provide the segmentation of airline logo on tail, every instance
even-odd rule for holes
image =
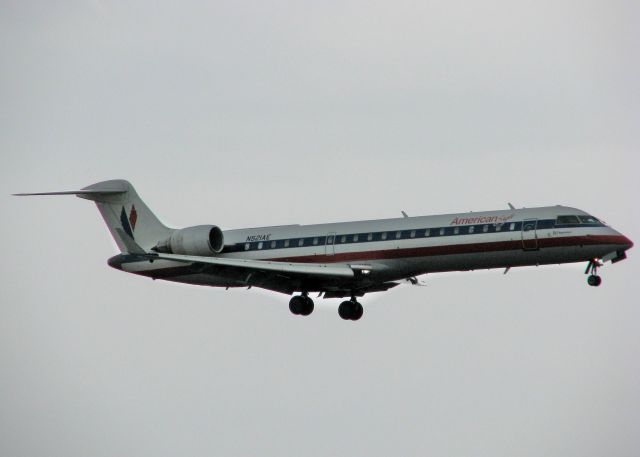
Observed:
[[[134,238],[133,231],[135,230],[135,226],[137,221],[137,212],[134,205],[132,205],[128,218],[126,212],[124,205],[122,208],[120,218],[123,229],[132,239]]]

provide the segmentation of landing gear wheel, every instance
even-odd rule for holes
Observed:
[[[588,277],[588,281],[587,281],[590,286],[592,286],[596,287],[600,285],[602,281],[602,279],[600,276],[593,274]]]
[[[598,268],[602,266],[602,262],[597,259],[593,259],[589,261],[585,274],[590,274],[587,281],[590,286],[596,287],[600,285],[602,281],[601,277],[597,273]]]
[[[352,314],[353,302],[349,301],[345,301],[340,304],[338,311],[339,315],[342,319],[346,320],[350,320]]]
[[[305,301],[304,297],[297,295],[298,296],[293,296],[290,300],[289,305],[290,311],[295,315],[301,315],[305,308]]]
[[[345,301],[340,304],[338,311],[340,317],[345,320],[358,320],[362,317],[363,313],[363,308],[361,304],[356,301]]]
[[[352,320],[356,321],[360,319],[363,315],[363,309],[362,305],[358,302],[355,302],[355,308],[353,313],[351,317]]]
[[[310,315],[314,309],[314,303],[312,299],[306,295],[298,295],[291,298],[289,304],[290,311],[295,315],[299,315],[306,316]]]
[[[302,297],[304,301],[304,305],[302,310],[300,313],[301,315],[306,316],[310,315],[313,312],[314,308],[314,303],[312,299],[310,297],[306,296],[302,296]]]

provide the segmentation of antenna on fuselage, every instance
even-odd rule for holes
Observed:
[[[405,211],[401,211],[402,214],[404,218],[408,218],[409,217]]]
[[[508,205],[510,209],[515,210],[516,208],[509,202],[508,201]]]

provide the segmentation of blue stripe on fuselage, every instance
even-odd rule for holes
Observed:
[[[389,242],[397,240],[402,240],[451,236],[477,235],[507,232],[518,232],[522,230],[522,221],[510,221],[512,222],[438,227],[427,227],[415,229],[391,230],[372,232],[341,234],[334,235],[334,245],[342,245],[373,242]],[[241,242],[224,248],[223,253],[243,252],[259,250],[282,249],[321,246],[326,245],[327,236],[311,236],[309,237],[296,237],[264,241]],[[556,219],[539,219],[536,226],[536,230],[542,230],[558,228],[604,227],[604,224],[556,224]],[[397,232],[400,232],[400,237],[396,237]],[[469,232],[472,226],[474,231]],[[383,234],[387,235],[383,240]]]

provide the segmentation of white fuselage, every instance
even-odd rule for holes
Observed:
[[[191,284],[224,287],[257,287],[292,295],[288,309],[295,315],[307,316],[313,312],[314,304],[309,292],[320,292],[324,298],[351,298],[339,304],[338,313],[343,320],[359,320],[363,314],[363,308],[356,298],[372,292],[385,291],[398,285],[404,279],[417,284],[416,276],[426,273],[588,261],[586,273],[590,273],[586,282],[591,286],[599,286],[601,282],[596,270],[606,261],[616,262],[626,258],[626,251],[633,246],[631,240],[584,211],[564,206],[506,210],[309,225],[291,225],[225,230],[215,225],[200,225],[176,229],[165,226],[138,195],[131,183],[120,178],[95,183],[78,190],[15,194],[22,196],[45,195],[74,195],[95,203],[121,253],[107,260],[110,267],[152,278]]]
[[[586,213],[577,209],[561,206],[507,210],[310,225],[290,225],[231,230],[224,231],[224,249],[218,257],[303,263],[347,264],[366,271],[367,275],[358,278],[359,284],[365,284],[396,280],[426,273],[588,261],[632,246],[631,241],[610,227],[600,222],[558,223],[558,216],[589,217]],[[186,269],[184,264],[167,260],[158,260],[154,262],[124,262],[117,266],[126,271],[170,280],[197,284],[232,287],[251,285],[247,278],[210,271],[197,271]],[[348,280],[318,281],[305,284],[307,291],[349,287]]]

